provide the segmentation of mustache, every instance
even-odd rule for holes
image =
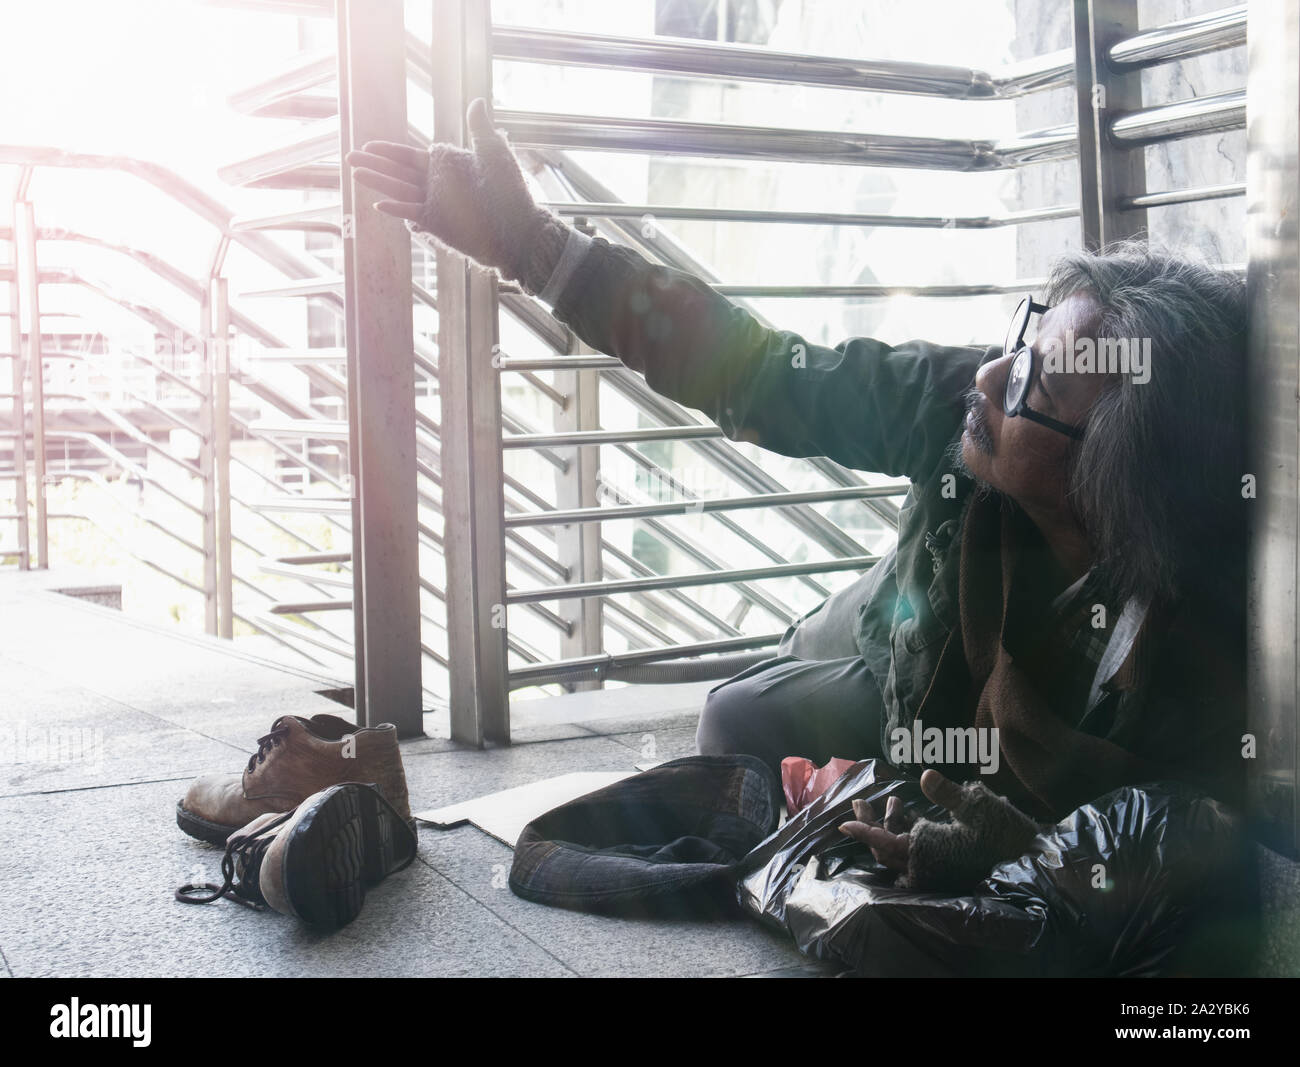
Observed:
[[[970,387],[963,396],[966,412],[970,417],[967,427],[972,442],[980,452],[991,455],[993,451],[993,440],[989,430],[985,411],[986,397],[978,388]]]

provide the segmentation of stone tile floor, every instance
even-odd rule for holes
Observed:
[[[0,976],[722,976],[827,973],[780,937],[745,919],[729,923],[618,920],[552,909],[516,898],[504,884],[510,849],[470,826],[444,831],[422,827],[418,862],[373,890],[359,919],[334,934],[316,934],[275,913],[258,913],[227,903],[195,908],[173,901],[173,888],[197,875],[219,881],[220,850],[189,839],[174,824],[174,805],[193,776],[211,770],[238,769],[276,716],[340,710],[319,692],[339,682],[272,664],[209,640],[142,625],[115,611],[51,592],[51,575],[0,574],[0,818],[5,843],[0,858]],[[478,750],[456,746],[432,720],[428,737],[404,743],[403,754],[415,811],[576,770],[629,770],[649,752],[661,759],[691,753],[702,687],[654,693],[648,686],[611,717],[608,705],[575,695],[525,709],[512,746]]]

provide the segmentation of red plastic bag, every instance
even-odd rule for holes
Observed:
[[[822,768],[817,768],[810,760],[800,757],[785,757],[782,762],[782,783],[788,814],[790,818],[820,796],[844,774],[857,761],[832,757]]]

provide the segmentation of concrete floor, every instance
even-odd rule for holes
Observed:
[[[341,710],[317,691],[339,683],[232,651],[221,643],[141,625],[115,611],[58,594],[59,575],[7,573],[0,576],[0,813],[5,843],[0,862],[0,974],[8,976],[775,976],[829,973],[797,952],[791,943],[747,920],[723,923],[618,920],[553,909],[516,898],[504,884],[512,851],[471,826],[445,831],[422,827],[418,861],[372,891],[358,920],[331,935],[317,934],[278,914],[254,912],[225,901],[203,908],[174,902],[173,888],[198,876],[219,882],[220,850],[187,838],[175,825],[174,804],[197,773],[239,769],[277,716]],[[482,751],[455,746],[429,715],[429,736],[402,745],[414,811],[576,770],[629,770],[651,750],[658,760],[691,754],[702,688],[646,689],[620,702],[620,715],[581,694],[529,708],[518,716],[515,745]]]

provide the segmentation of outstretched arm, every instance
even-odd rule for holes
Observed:
[[[748,441],[790,457],[827,456],[852,468],[921,480],[933,470],[962,423],[963,396],[986,349],[942,346],[915,340],[895,347],[870,338],[853,338],[832,347],[815,344],[793,332],[770,329],[694,275],[650,261],[631,248],[573,236],[577,231],[532,201],[517,161],[504,136],[493,128],[485,100],[473,101],[467,117],[474,150],[436,143],[427,151],[388,142],[372,142],[347,156],[358,181],[385,195],[376,209],[408,220],[449,247],[554,302],[553,314],[592,347],[643,373],[654,391],[707,414],[731,439]]]

